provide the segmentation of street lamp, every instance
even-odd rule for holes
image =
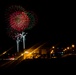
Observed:
[[[76,45],[72,44],[72,48],[76,47],[74,46]]]
[[[52,46],[53,49],[56,47]]]
[[[71,47],[67,47],[68,51],[70,48]]]

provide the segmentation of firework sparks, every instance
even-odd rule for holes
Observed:
[[[10,24],[12,28],[20,32],[21,31],[22,31],[27,28],[28,28],[28,27],[30,20],[27,14],[23,12],[17,11],[18,12],[14,12],[11,16],[10,14]]]

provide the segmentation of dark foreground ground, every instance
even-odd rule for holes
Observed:
[[[15,74],[18,73],[16,74],[23,73],[25,75],[27,73],[28,74],[32,73],[30,74],[35,74],[35,75],[42,72],[44,74],[46,71],[48,73],[55,72],[53,73],[57,72],[55,71],[60,72],[60,70],[64,71],[65,70],[68,70],[68,68],[71,69],[75,68],[76,64],[76,56],[67,56],[69,57],[61,58],[47,59],[36,59],[30,60],[32,59],[28,60],[24,60],[20,62],[21,61],[16,60],[15,62],[14,61],[12,61],[10,62],[14,62],[14,63],[9,64],[11,63],[6,64],[6,66],[1,66],[3,62],[4,63],[9,62],[11,61],[7,61],[9,60],[5,61],[0,61],[0,67],[1,65],[0,69],[0,73],[1,73],[0,75],[3,75],[2,74],[3,73],[7,73],[11,75],[11,74]],[[65,69],[63,70],[61,69]]]

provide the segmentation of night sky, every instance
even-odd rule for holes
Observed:
[[[36,14],[38,18],[38,22],[32,29],[27,31],[28,33],[26,37],[27,41],[26,39],[26,47],[28,47],[40,42],[44,42],[48,41],[51,45],[55,43],[56,44],[60,42],[67,42],[67,44],[71,43],[75,43],[76,39],[76,35],[75,32],[76,34],[75,30],[76,32],[75,24],[76,26],[75,17],[75,8],[74,4],[73,4],[70,2],[56,2],[58,1],[54,2],[56,1],[51,2],[50,0],[7,0],[3,1],[5,0],[0,0],[0,50],[2,51],[8,49],[12,46],[16,44],[15,41],[16,40],[14,40],[7,35],[7,26],[5,20],[5,15],[4,17],[5,11],[6,9],[12,5],[19,5],[23,7],[23,9],[24,7],[26,11],[32,11]]]

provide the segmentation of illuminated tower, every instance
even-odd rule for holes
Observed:
[[[25,35],[25,32],[22,32],[21,37],[23,40],[23,49],[25,49],[25,44],[26,36],[27,32]]]
[[[19,44],[21,41],[22,39],[23,45],[23,49],[25,49],[25,44],[26,36],[27,32],[25,35],[25,32],[23,32],[19,34],[15,37],[18,38],[16,40],[17,48],[17,52],[19,52]]]
[[[19,46],[20,40],[18,36],[16,41],[17,45],[17,52],[19,52]]]

